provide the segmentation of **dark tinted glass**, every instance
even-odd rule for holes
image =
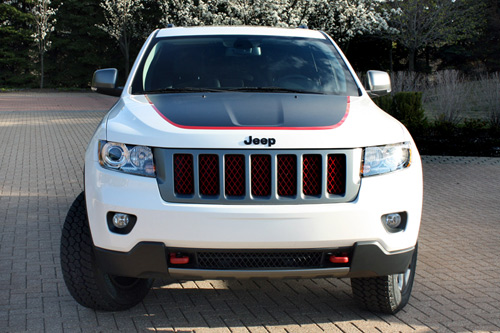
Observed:
[[[309,93],[318,93],[342,95],[358,95],[358,89],[344,62],[332,44],[327,40],[320,39],[262,36],[203,36],[191,37],[159,38],[153,42],[141,64],[133,82],[133,93],[139,94],[165,91],[218,90],[250,91],[254,90],[273,91],[286,90]]]

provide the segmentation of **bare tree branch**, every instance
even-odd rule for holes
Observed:
[[[36,0],[33,7],[32,12],[34,18],[35,26],[34,24],[35,32],[31,35],[37,45],[40,59],[40,89],[43,89],[44,85],[44,58],[45,52],[51,47],[50,35],[55,29],[54,25],[56,22],[55,16],[58,9],[50,7],[51,1],[49,0]]]

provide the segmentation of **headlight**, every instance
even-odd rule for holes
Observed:
[[[133,146],[120,143],[101,141],[99,143],[99,160],[101,165],[105,168],[123,172],[133,174],[151,177],[155,177],[155,169],[152,150],[148,147],[144,146]]]
[[[368,147],[364,149],[364,153],[362,171],[362,176],[371,176],[391,172],[409,167],[411,163],[411,154],[410,143],[404,143],[372,147]]]

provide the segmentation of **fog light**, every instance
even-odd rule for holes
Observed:
[[[121,229],[127,227],[130,221],[129,215],[128,214],[120,213],[115,213],[112,219],[113,225],[117,228]]]
[[[402,219],[400,214],[399,213],[395,213],[393,214],[387,214],[385,218],[385,222],[388,227],[394,229],[398,228],[401,224]]]
[[[131,214],[120,212],[108,212],[106,216],[107,225],[109,230],[113,233],[125,235],[130,233],[134,227],[137,221],[137,216]]]

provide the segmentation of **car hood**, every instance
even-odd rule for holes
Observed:
[[[275,129],[279,128],[290,129],[301,129],[332,128],[340,125],[344,120],[348,112],[348,103],[349,97],[330,95],[263,93],[236,93],[186,94],[160,94],[146,95],[147,99],[160,116],[173,125],[181,128],[190,129]]]
[[[313,149],[352,148],[385,144],[411,140],[409,134],[399,122],[381,110],[367,96],[357,97],[336,96],[328,95],[265,93],[200,93],[141,95],[124,95],[108,113],[106,128],[106,140],[131,144],[145,145],[155,147],[210,149],[268,149],[271,145],[253,144],[249,137],[272,139],[274,149]]]

